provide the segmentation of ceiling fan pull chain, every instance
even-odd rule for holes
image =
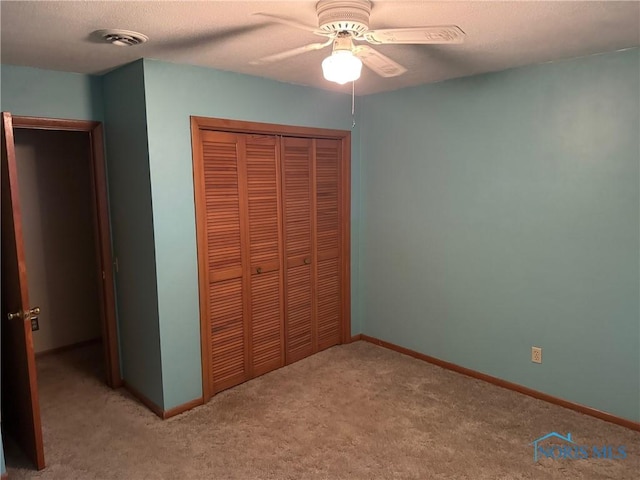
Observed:
[[[355,117],[355,81],[352,81],[352,104],[351,108],[352,120],[352,129],[354,128],[356,124]]]

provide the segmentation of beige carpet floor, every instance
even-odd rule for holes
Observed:
[[[463,376],[364,342],[333,348],[217,395],[206,405],[163,422],[124,391],[111,391],[99,380],[99,370],[90,366],[101,357],[97,346],[41,358],[38,364],[47,469],[39,472],[28,470],[10,446],[7,453],[10,478],[73,479],[521,479],[638,479],[640,470],[640,433],[639,433]],[[531,441],[552,431],[571,434],[578,445],[625,445],[628,456],[623,460],[589,459],[544,459],[534,464]]]

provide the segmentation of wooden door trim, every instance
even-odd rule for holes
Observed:
[[[317,142],[315,138],[311,140],[309,174],[309,204],[311,213],[310,224],[311,229],[310,246],[311,263],[309,271],[311,291],[315,293],[311,297],[311,342],[312,354],[318,353],[319,349],[318,314],[319,309],[318,304],[318,264],[317,225],[318,221],[317,202]]]
[[[13,124],[14,128],[45,130],[56,130],[71,131],[90,132],[102,123],[95,121],[72,120],[66,119],[18,116],[13,116],[14,121]]]
[[[342,242],[341,249],[342,256],[341,273],[342,313],[343,322],[342,327],[341,343],[350,343],[351,339],[351,276],[350,272],[351,258],[351,161],[351,136],[348,135],[342,138],[341,166],[340,177],[342,185],[340,191],[341,223],[341,238]]]
[[[296,137],[342,139],[351,136],[351,131],[286,125],[224,119],[203,117],[195,116],[191,116],[192,125],[196,124],[198,129],[203,130],[225,131],[230,132],[255,134],[278,135]]]
[[[208,313],[208,294],[210,281],[209,276],[208,253],[206,223],[206,209],[204,163],[201,131],[195,117],[191,117],[192,154],[195,210],[199,289],[200,331],[202,384],[203,398],[205,402],[212,396],[212,385],[210,385],[210,366],[211,352]]]
[[[107,186],[106,168],[104,153],[104,139],[102,123],[95,121],[72,120],[35,117],[13,116],[13,128],[36,130],[69,131],[84,132],[89,135],[92,179],[92,187],[94,216],[96,223],[97,248],[100,261],[98,272],[98,278],[102,278],[101,301],[100,309],[104,343],[106,366],[106,383],[112,388],[119,388],[122,384],[120,368],[115,301],[115,295],[111,239]]]
[[[93,187],[95,213],[98,224],[98,234],[99,252],[103,277],[102,287],[104,315],[103,324],[105,335],[104,345],[106,362],[107,382],[110,387],[117,388],[123,384],[120,370],[116,315],[115,310],[115,295],[113,266],[107,184],[106,169],[104,154],[104,140],[102,124],[98,124],[89,132],[92,154]]]

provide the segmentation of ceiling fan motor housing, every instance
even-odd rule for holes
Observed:
[[[369,20],[371,9],[371,2],[367,0],[321,0],[316,6],[320,30],[330,33],[343,32],[350,32],[357,36],[362,34],[369,29]]]

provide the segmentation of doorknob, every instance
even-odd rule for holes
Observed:
[[[304,261],[303,261],[305,265],[311,264],[309,263],[311,262],[310,258],[304,258]]]
[[[12,320],[20,318],[22,318],[26,319],[30,317],[39,315],[41,311],[40,307],[35,307],[23,312],[19,311],[14,313],[10,313],[7,315],[8,319],[8,320]]]

